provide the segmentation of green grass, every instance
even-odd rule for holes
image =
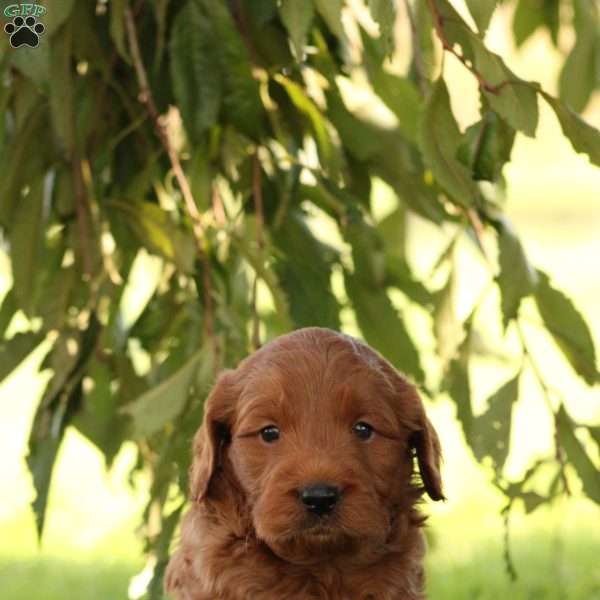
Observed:
[[[510,556],[518,577],[513,582],[507,572],[503,539],[503,526],[498,507],[492,501],[487,510],[476,502],[432,517],[433,538],[427,557],[427,567],[431,600],[505,600],[600,600],[600,570],[598,566],[598,550],[600,546],[600,522],[598,508],[589,501],[581,499],[560,500],[553,506],[540,509],[527,517],[517,508],[511,518]]]
[[[30,558],[16,559],[4,558],[0,560],[0,585],[3,600],[65,600],[69,599],[86,600],[107,600],[127,598],[128,581],[136,570],[136,565],[125,563],[115,563],[100,556],[93,560],[81,561],[74,559],[58,559],[50,557],[41,557],[31,556]]]
[[[558,537],[545,535],[540,532],[527,535],[514,541],[512,549],[513,558],[519,577],[514,583],[507,576],[503,560],[501,540],[492,538],[470,545],[465,553],[461,537],[454,537],[455,531],[450,535],[442,529],[436,531],[437,538],[444,536],[444,544],[439,540],[430,548],[427,561],[429,593],[431,600],[563,600],[600,600],[600,572],[597,555],[600,538],[587,537],[583,531]],[[59,558],[42,554],[18,558],[0,557],[0,585],[2,600],[62,600],[74,598],[80,600],[116,600],[126,598],[129,580],[141,567],[141,561],[123,558],[111,558],[116,551],[113,541],[97,546],[93,553],[82,558],[75,556]]]
[[[598,545],[587,541],[582,536],[557,542],[536,534],[514,544],[513,558],[517,571],[517,580],[512,582],[505,571],[501,546],[489,542],[476,549],[467,562],[457,557],[450,562],[435,565],[435,551],[428,560],[429,590],[431,600],[506,600],[600,600],[600,573],[597,555]]]

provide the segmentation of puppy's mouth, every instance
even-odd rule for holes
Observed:
[[[326,517],[316,521],[314,521],[301,529],[301,534],[311,537],[324,537],[339,536],[341,531],[339,525],[335,523],[335,519],[331,517]]]

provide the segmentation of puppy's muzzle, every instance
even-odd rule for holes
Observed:
[[[299,490],[299,497],[306,509],[308,511],[319,516],[325,516],[331,513],[334,509],[340,498],[340,490],[335,486],[319,482],[307,486]]]

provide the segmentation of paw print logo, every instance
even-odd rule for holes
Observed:
[[[34,48],[38,46],[39,42],[39,37],[45,32],[45,26],[32,16],[28,16],[25,20],[22,16],[17,16],[10,22],[5,25],[4,29],[6,33],[10,35],[10,43],[13,48],[17,48],[24,45]]]

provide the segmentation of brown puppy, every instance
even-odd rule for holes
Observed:
[[[422,518],[414,507],[424,488],[415,483],[414,462],[415,454],[425,490],[433,500],[443,499],[439,469],[440,451],[438,438],[426,416],[416,390],[381,356],[359,340],[327,329],[306,328],[276,339],[243,361],[237,369],[223,372],[207,401],[202,425],[194,438],[191,474],[192,507],[183,520],[180,546],[170,561],[166,575],[166,591],[179,600],[424,600]]]

